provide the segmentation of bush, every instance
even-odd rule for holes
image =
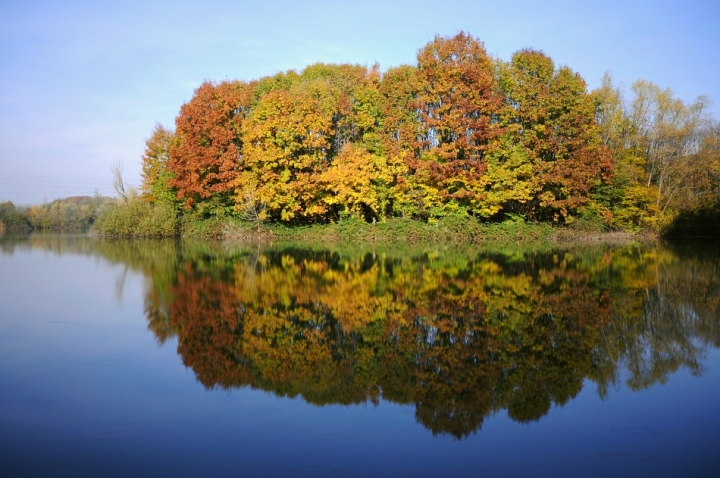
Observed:
[[[27,218],[12,202],[8,201],[9,202],[0,203],[0,223],[3,223],[3,231],[28,231],[32,229],[32,226]]]
[[[175,212],[173,206],[166,204],[150,204],[137,198],[125,204],[114,207],[106,211],[95,221],[94,230],[97,234],[104,236],[143,237],[167,237],[176,236],[178,232],[178,226]]]
[[[662,235],[666,237],[671,237],[675,238],[684,237],[720,237],[720,206],[700,208],[695,210],[681,211],[668,225],[662,228]]]

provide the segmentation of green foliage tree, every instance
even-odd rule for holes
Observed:
[[[488,171],[485,180],[487,194],[485,216],[507,213],[521,214],[533,219],[556,220],[566,219],[589,202],[591,189],[609,178],[612,166],[608,151],[600,144],[599,129],[595,121],[595,103],[587,92],[582,78],[567,67],[556,68],[551,58],[539,51],[527,49],[514,54],[509,64],[499,63],[499,86],[505,98],[498,126],[502,133],[490,149],[488,156]]]
[[[141,160],[142,173],[142,180],[141,191],[146,200],[152,203],[159,202],[172,204],[176,202],[177,193],[170,185],[172,174],[168,167],[170,159],[169,151],[174,138],[173,132],[167,129],[160,124],[156,124],[152,134],[146,141],[146,148]]]

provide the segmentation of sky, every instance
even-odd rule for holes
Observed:
[[[720,0],[650,1],[415,0],[411,1],[376,0],[244,1],[205,0],[201,2],[169,1],[68,1],[0,0],[0,202],[10,200],[19,205],[30,205],[65,197],[94,194],[113,195],[111,167],[121,163],[126,185],[140,186],[141,155],[156,122],[173,129],[176,115],[202,81],[250,80],[319,62],[333,63],[380,64],[381,70],[402,64],[415,64],[417,51],[436,36],[451,36],[462,30],[483,42],[488,53],[509,61],[514,52],[527,46],[546,52],[558,65],[568,65],[585,79],[590,90],[596,88],[606,70],[627,89],[640,77],[670,89],[686,103],[706,94],[713,102],[709,112],[720,119]]]

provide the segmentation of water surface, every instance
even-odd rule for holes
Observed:
[[[208,242],[99,240],[82,235],[6,235],[0,238],[0,476],[442,476],[446,475],[537,476],[709,476],[720,470],[720,247],[704,243],[608,246],[567,249],[470,249],[360,250],[352,247],[256,246]]]

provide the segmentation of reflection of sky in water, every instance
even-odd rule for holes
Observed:
[[[524,425],[511,421],[504,411],[486,419],[480,431],[464,440],[434,435],[414,419],[415,408],[382,401],[378,405],[312,407],[300,399],[279,398],[269,393],[244,389],[207,391],[195,379],[193,371],[182,366],[175,338],[160,346],[147,328],[143,302],[143,279],[138,273],[127,273],[120,302],[117,282],[125,268],[92,256],[58,255],[38,250],[16,249],[13,255],[0,255],[0,476],[212,476],[403,476],[481,475],[494,476],[706,476],[720,469],[720,406],[720,352],[710,348],[700,379],[683,368],[668,379],[636,394],[623,387],[611,391],[605,401],[600,400],[591,381],[563,407],[555,407],[539,421]]]

